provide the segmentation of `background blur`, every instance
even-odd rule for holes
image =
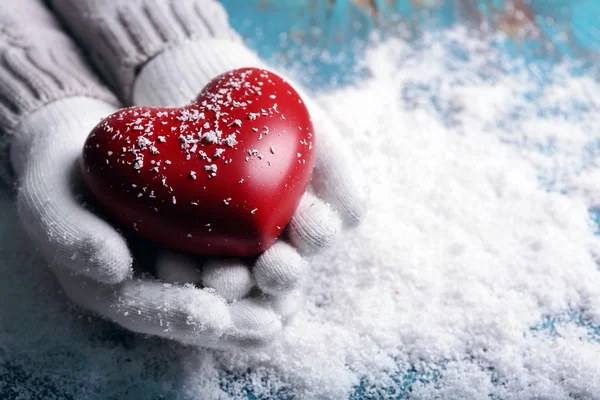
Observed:
[[[249,1],[221,0],[229,12],[231,23],[263,58],[280,63],[302,72],[302,81],[313,88],[327,89],[333,85],[352,82],[361,74],[356,63],[371,42],[391,36],[399,36],[407,40],[417,41],[425,35],[461,23],[471,28],[478,35],[495,38],[498,46],[511,56],[523,56],[528,62],[553,63],[566,59],[579,61],[583,67],[590,67],[600,56],[600,2],[596,0],[255,0]]]

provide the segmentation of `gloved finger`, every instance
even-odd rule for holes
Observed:
[[[327,247],[339,233],[341,229],[342,222],[335,210],[309,192],[304,195],[288,226],[288,235],[291,243],[301,251],[307,253]]]
[[[212,258],[205,263],[202,269],[202,282],[205,287],[214,289],[216,293],[231,302],[241,299],[249,294],[255,283],[249,266],[238,259],[222,258]]]
[[[258,257],[253,268],[253,273],[258,287],[264,292],[272,295],[281,296],[291,291],[300,287],[306,270],[306,262],[299,254],[294,247],[282,240],[278,240],[274,245]]]
[[[227,331],[225,335],[226,341],[232,345],[239,347],[262,347],[271,343],[277,335],[281,332],[282,328],[281,320],[272,308],[270,301],[264,299],[252,298],[247,298],[237,302],[230,306],[233,327]]]
[[[177,283],[181,284],[198,283],[201,281],[201,269],[197,260],[190,256],[170,251],[164,250],[159,255],[156,261],[156,273],[158,278],[168,283]]]
[[[77,200],[77,181],[81,180],[78,160],[86,135],[102,117],[114,111],[110,105],[97,100],[81,98],[58,101],[44,108],[25,119],[20,129],[20,135],[14,138],[12,152],[20,156],[13,157],[16,171],[20,179],[20,189],[17,200],[18,210],[23,225],[35,244],[50,263],[64,266],[77,273],[83,274],[104,283],[118,283],[131,274],[131,256],[125,240],[112,226],[85,208]],[[71,115],[64,112],[66,102],[74,100],[73,107],[77,110]]]
[[[55,273],[66,294],[73,302],[98,314],[132,331],[144,334],[154,335],[196,346],[219,348],[224,347],[223,336],[226,332],[230,334],[233,327],[230,310],[223,299],[206,290],[198,289],[190,285],[183,286],[164,283],[147,279],[139,279],[129,278],[117,285],[105,285],[79,275],[74,275],[63,269],[55,268]]]
[[[317,195],[322,199],[331,204],[348,226],[353,226],[359,223],[366,213],[367,198],[365,189],[364,178],[359,162],[351,153],[349,148],[344,144],[344,140],[338,129],[324,112],[316,104],[307,102],[312,119],[316,137],[316,162],[311,183]]]
[[[178,253],[167,251],[162,251],[156,262],[157,276],[162,280],[169,283],[177,283],[181,284],[190,283],[202,283],[206,288],[214,289],[217,295],[230,302],[235,301],[244,297],[250,292],[254,285],[254,281],[249,266],[238,259],[220,258],[213,258],[206,261],[204,265],[200,268],[197,260],[193,257]]]

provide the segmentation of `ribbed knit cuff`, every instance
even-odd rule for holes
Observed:
[[[67,97],[78,96],[95,98],[118,105],[116,97],[106,88],[86,63],[74,44],[44,12],[43,6],[29,10],[23,5],[24,10],[17,10],[9,3],[9,7],[0,9],[0,178],[4,181],[12,179],[10,172],[7,168],[9,161],[8,153],[12,135],[17,135],[16,129],[20,122],[29,115],[48,104]],[[21,11],[31,11],[30,15],[23,16]]]
[[[77,38],[106,78],[127,104],[131,103],[132,91],[135,76],[147,61],[162,51],[190,39],[208,39],[212,38],[234,40],[239,40],[237,34],[230,28],[225,10],[220,4],[213,0],[114,0],[110,1],[96,0],[50,0],[51,5]]]
[[[49,103],[66,97],[79,96],[97,98],[111,103],[118,104],[115,97],[99,80],[89,68],[70,41],[58,36],[49,38],[44,46],[34,46],[27,44],[21,47],[5,46],[0,42],[0,126],[4,128],[6,133],[11,134],[16,126],[25,116]]]

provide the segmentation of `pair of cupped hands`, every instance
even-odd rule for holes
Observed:
[[[134,260],[141,260],[131,248],[122,233],[85,204],[85,190],[81,182],[78,160],[88,133],[101,119],[116,111],[115,106],[97,99],[75,97],[59,100],[35,112],[22,123],[11,147],[11,159],[20,184],[17,200],[20,218],[34,245],[46,259],[68,297],[77,304],[132,331],[169,338],[185,344],[215,348],[263,346],[271,342],[297,310],[302,307],[304,278],[309,267],[305,257],[329,245],[343,229],[358,224],[365,212],[365,194],[360,172],[345,145],[338,129],[319,107],[303,95],[312,117],[317,143],[316,164],[311,183],[283,236],[263,254],[253,259],[210,258],[203,260],[161,249],[151,269],[156,270],[156,278],[133,270]],[[188,42],[164,51],[149,61],[138,73],[134,87],[133,105],[158,106],[181,106],[192,100],[211,79],[226,71],[242,67],[266,68],[255,54],[241,44],[216,40]]]

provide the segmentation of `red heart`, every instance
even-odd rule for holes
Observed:
[[[133,107],[116,112],[99,123],[90,133],[84,146],[82,164],[84,181],[95,198],[108,214],[143,237],[172,249],[206,255],[235,256],[249,256],[261,253],[274,243],[290,220],[309,182],[314,163],[314,143],[313,128],[309,114],[298,93],[281,77],[262,69],[244,68],[223,74],[209,83],[191,105],[180,108]]]

